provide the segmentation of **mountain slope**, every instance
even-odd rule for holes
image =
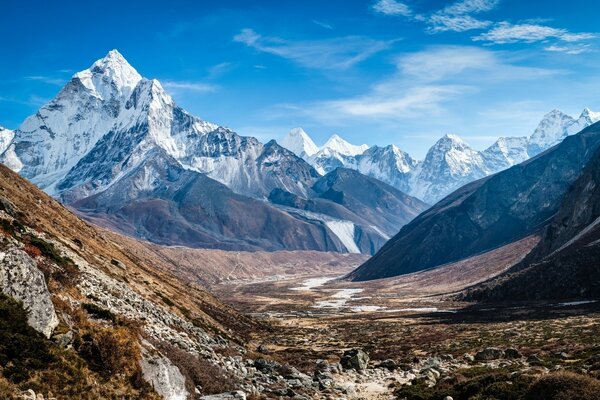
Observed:
[[[360,225],[370,232],[369,238],[348,234],[358,216],[331,203],[310,215],[264,202],[275,189],[306,199],[314,196],[312,187],[321,176],[311,165],[274,141],[264,144],[252,137],[241,136],[229,129],[199,119],[177,106],[158,81],[141,77],[117,51],[111,51],[106,57],[94,63],[90,68],[75,74],[58,96],[16,130],[11,145],[2,155],[3,161],[70,206],[80,209],[81,214],[99,224],[159,243],[249,250],[306,249],[325,251],[355,251],[359,248],[371,253],[377,250],[392,232],[377,224],[388,220],[379,218],[373,223],[360,218]],[[327,142],[338,151],[351,155],[363,149],[334,136]],[[310,153],[314,151],[302,131],[295,131],[297,142]],[[418,213],[411,209],[401,219]]]
[[[430,268],[461,259],[521,238],[545,225],[558,209],[560,201],[600,144],[600,126],[595,124],[576,135],[567,137],[561,144],[532,159],[492,176],[470,183],[448,196],[404,227],[373,257],[350,275],[353,280],[365,280],[393,276]]]
[[[308,249],[326,251],[345,251],[343,247],[334,234],[321,224],[302,221],[262,201],[236,194],[224,185],[202,174],[184,169],[161,149],[155,149],[148,153],[146,159],[107,189],[97,194],[72,203],[73,207],[91,220],[116,230],[160,244],[181,245],[195,247],[246,250]]]
[[[3,352],[3,385],[7,379],[18,381],[19,388],[32,388],[45,394],[51,392],[58,398],[78,398],[86,392],[86,398],[95,399],[127,397],[131,398],[174,399],[185,397],[200,382],[186,381],[181,372],[184,367],[174,354],[159,350],[156,346],[176,346],[189,354],[188,361],[201,363],[206,368],[213,368],[215,374],[211,379],[221,382],[226,360],[214,351],[220,348],[237,349],[245,334],[256,327],[254,323],[197,287],[183,284],[161,266],[161,262],[147,263],[141,260],[115,237],[78,219],[67,209],[6,167],[0,165],[0,245],[2,256],[0,267],[0,290],[22,302],[30,314],[25,314],[28,324],[46,335],[20,334],[21,346],[15,359],[11,360],[10,352]],[[234,366],[232,378],[241,386],[246,386],[240,369]],[[6,320],[6,314],[2,314],[2,332],[13,328],[14,320]],[[160,374],[170,374],[171,380],[159,380]],[[205,379],[204,390],[210,390],[211,382]],[[27,362],[26,369],[18,371],[19,365]],[[35,353],[27,343],[36,343]],[[35,361],[45,353],[50,355],[40,361]]]
[[[560,208],[546,229],[541,241],[522,262],[497,278],[472,288],[465,293],[467,298],[476,300],[497,301],[531,300],[548,299],[557,300],[600,299],[600,227],[600,154],[600,149],[590,161],[581,174],[571,187],[562,200]]]
[[[271,203],[284,207],[284,211],[308,221],[320,221],[335,234],[349,252],[361,252],[367,254],[373,254],[397,231],[397,227],[405,224],[428,207],[425,204],[376,179],[368,177],[350,169],[338,168],[316,181],[312,188],[311,196],[304,198],[280,189],[273,190],[269,197]]]

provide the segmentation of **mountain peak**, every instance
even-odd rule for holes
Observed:
[[[119,95],[125,97],[129,96],[142,77],[127,61],[117,50],[111,50],[105,57],[100,59],[93,63],[91,67],[75,74],[73,78],[79,79],[83,85],[98,97],[105,99],[109,99],[116,89]]]
[[[594,112],[589,109],[586,106],[580,115],[579,119],[585,119],[592,123],[594,123],[600,120],[600,112]]]
[[[327,141],[323,146],[322,149],[327,149],[335,151],[343,155],[352,156],[358,155],[362,153],[370,147],[366,144],[360,145],[354,145],[348,142],[341,137],[337,134],[333,134]]]
[[[289,150],[293,152],[298,156],[302,158],[306,158],[311,156],[318,152],[319,149],[307,133],[301,127],[297,127],[292,129],[281,141],[281,145]]]

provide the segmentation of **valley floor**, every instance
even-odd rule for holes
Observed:
[[[349,283],[338,279],[352,269],[350,265],[328,274],[317,273],[312,276],[286,276],[278,279],[221,283],[212,288],[216,295],[264,324],[264,330],[254,333],[251,343],[257,352],[277,361],[288,363],[313,376],[321,374],[323,398],[390,399],[397,398],[442,398],[448,394],[460,399],[466,381],[499,382],[510,386],[512,390],[554,370],[567,370],[592,375],[600,365],[600,303],[593,302],[521,304],[484,306],[476,306],[454,300],[451,294],[471,284],[487,279],[514,264],[519,254],[536,243],[537,238],[531,237],[512,245],[463,262],[399,278],[359,283]],[[369,368],[358,372],[337,367],[344,352],[349,349],[362,349],[370,356]],[[412,391],[423,397],[410,397],[405,390]],[[486,269],[480,265],[493,265],[497,267]]]

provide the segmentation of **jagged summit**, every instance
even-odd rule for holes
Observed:
[[[327,149],[332,150],[340,154],[348,156],[353,156],[361,154],[370,147],[366,144],[360,145],[354,145],[348,142],[341,137],[337,134],[333,134],[326,142],[322,147],[322,149]]]
[[[115,90],[125,98],[129,96],[142,77],[117,50],[111,50],[105,57],[96,61],[90,68],[76,73],[72,78],[79,79],[83,85],[96,95],[103,99],[109,99],[113,95]]]
[[[289,150],[290,150],[300,157],[306,159],[319,151],[318,147],[310,137],[301,127],[297,127],[292,129],[281,141],[281,145]]]

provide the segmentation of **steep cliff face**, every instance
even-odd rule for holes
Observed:
[[[478,300],[493,301],[529,300],[548,299],[554,300],[579,299],[600,299],[600,223],[600,151],[597,151],[578,178],[564,195],[559,209],[546,229],[540,242],[523,261],[499,277],[467,291],[466,297]]]

